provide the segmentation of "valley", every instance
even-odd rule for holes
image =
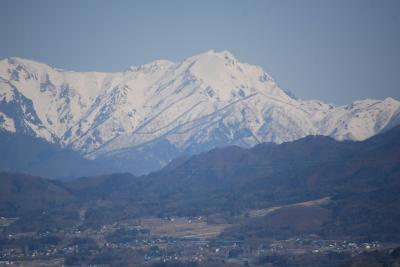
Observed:
[[[0,8],[0,267],[400,267],[400,0],[285,1],[267,0],[240,1],[124,0],[115,1],[95,0],[78,1],[57,0],[1,0]]]
[[[313,263],[319,266],[351,266],[353,261],[363,261],[371,257],[393,264],[399,260],[396,248],[400,246],[399,210],[400,170],[399,126],[362,142],[347,141],[339,142],[327,137],[313,136],[281,144],[262,144],[249,149],[232,146],[218,149],[173,162],[162,170],[143,176],[121,173],[60,181],[22,174],[0,173],[0,229],[1,265],[56,266],[61,262],[68,266],[277,266],[306,266]]]
[[[49,232],[35,232],[1,235],[2,252],[0,256],[0,266],[58,266],[62,264],[69,266],[84,266],[88,265],[105,266],[117,266],[121,265],[130,266],[264,266],[268,263],[272,266],[303,266],[309,262],[319,262],[320,266],[324,266],[328,263],[332,266],[343,266],[355,256],[374,251],[387,251],[400,246],[398,242],[365,241],[344,237],[337,239],[326,239],[314,234],[308,235],[294,236],[288,239],[272,239],[244,238],[237,239],[219,236],[223,230],[232,225],[210,224],[200,217],[171,217],[169,218],[147,218],[121,221],[95,228],[90,228],[81,227]]]

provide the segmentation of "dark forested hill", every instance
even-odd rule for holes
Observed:
[[[42,178],[23,174],[15,174],[0,172],[0,212],[2,216],[17,216],[32,211],[44,211],[49,209],[52,207],[57,207],[72,200],[73,197],[71,193],[64,189],[60,182],[58,182]]]
[[[221,148],[175,162],[163,170],[141,177],[136,177],[129,174],[118,174],[85,178],[64,182],[47,182],[49,186],[33,186],[43,184],[45,180],[31,177],[25,181],[30,183],[27,190],[16,191],[14,187],[4,185],[16,182],[24,184],[24,179],[17,175],[1,173],[0,180],[2,191],[0,214],[9,211],[10,205],[4,203],[17,203],[26,209],[19,209],[18,213],[46,209],[50,212],[64,209],[77,212],[80,208],[86,209],[86,222],[94,225],[129,217],[178,215],[183,216],[205,215],[209,217],[218,216],[227,220],[236,220],[236,227],[226,230],[224,235],[233,236],[289,236],[293,234],[312,233],[328,236],[336,236],[341,235],[380,239],[400,240],[400,195],[400,126],[363,142],[339,142],[327,137],[311,136],[292,142],[280,144],[262,144],[250,149],[235,147]],[[63,201],[50,203],[39,198],[28,198],[26,194],[37,194],[50,198],[54,195],[61,197]],[[268,212],[269,208],[274,208],[274,212]]]

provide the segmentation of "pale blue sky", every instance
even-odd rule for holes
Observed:
[[[156,59],[167,59],[177,61],[208,50],[229,50],[241,61],[262,66],[283,88],[291,90],[299,97],[306,99],[314,98],[338,104],[345,104],[357,99],[393,97],[400,100],[400,0],[340,0],[324,1],[320,0],[230,1],[104,1],[97,0],[77,1],[13,1],[1,0],[0,5],[0,58],[15,56],[28,58],[44,62],[56,67],[72,70],[121,71],[131,66],[146,63]]]

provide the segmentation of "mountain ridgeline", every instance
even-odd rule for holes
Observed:
[[[164,60],[159,60],[118,73],[82,72],[66,71],[33,61],[19,58],[8,58],[0,61],[0,129],[4,132],[39,138],[54,146],[54,150],[67,149],[67,153],[76,152],[75,158],[94,160],[89,171],[78,168],[72,173],[56,167],[50,174],[41,172],[46,166],[13,165],[13,161],[0,164],[3,171],[31,171],[35,174],[57,177],[79,176],[98,173],[106,161],[109,170],[126,171],[139,175],[160,169],[174,159],[207,151],[214,148],[232,145],[248,148],[264,142],[280,143],[299,139],[309,135],[320,135],[329,136],[337,140],[363,140],[400,124],[400,102],[394,99],[376,100],[366,99],[344,106],[336,106],[319,101],[298,99],[289,92],[281,89],[273,79],[259,67],[240,62],[228,51],[218,52],[210,51],[176,63]],[[63,160],[57,153],[50,158]],[[2,138],[0,144],[6,140]]]
[[[221,235],[238,239],[271,237],[286,238],[293,235],[314,234],[326,237],[348,236],[373,240],[400,240],[400,196],[400,126],[363,141],[336,141],[330,137],[310,136],[294,141],[281,144],[264,143],[247,150],[236,146],[214,149],[208,152],[173,162],[160,171],[139,177],[128,174],[117,174],[83,178],[62,182],[19,174],[0,173],[0,215],[5,216],[17,216],[21,218],[12,227],[38,231],[58,227],[68,227],[79,223],[99,227],[104,224],[130,218],[182,216],[204,216],[211,222],[235,223]],[[84,222],[79,215],[81,210],[85,211]],[[31,223],[35,221],[52,223]]]

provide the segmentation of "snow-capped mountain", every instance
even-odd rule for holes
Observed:
[[[400,123],[400,102],[394,99],[357,101],[347,106],[336,106],[313,100],[299,100],[278,86],[272,78],[259,67],[239,62],[229,51],[218,52],[210,51],[176,63],[164,60],[159,60],[118,73],[82,72],[66,71],[33,61],[19,58],[9,58],[0,61],[0,128],[10,132],[26,133],[80,152],[88,158],[106,157],[115,160],[121,169],[140,173],[160,167],[175,157],[204,151],[216,147],[228,145],[252,146],[261,142],[282,142],[294,140],[309,135],[327,135],[339,140],[363,140]]]

